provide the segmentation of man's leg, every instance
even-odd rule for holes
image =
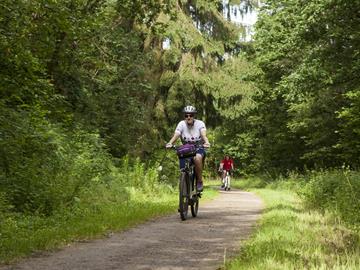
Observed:
[[[197,187],[199,191],[202,191],[203,187],[202,175],[203,163],[203,158],[201,154],[196,154],[195,158],[194,159],[195,167],[195,171],[197,179],[197,183],[198,183]]]

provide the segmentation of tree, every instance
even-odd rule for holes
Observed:
[[[358,153],[346,154],[351,143],[353,149],[359,149],[354,139],[350,139],[349,134],[355,135],[357,114],[353,109],[356,102],[353,94],[358,91],[359,80],[356,75],[359,67],[356,60],[359,49],[359,20],[356,14],[357,4],[351,5],[345,1],[328,0],[320,2],[314,1],[301,2],[297,1],[266,1],[262,9],[256,31],[255,40],[256,60],[264,75],[260,81],[265,84],[266,96],[274,96],[273,100],[277,100],[279,105],[273,104],[281,111],[265,109],[260,119],[265,119],[265,114],[273,116],[268,124],[272,124],[284,137],[280,140],[274,140],[275,145],[280,146],[284,141],[288,141],[290,145],[296,145],[296,151],[292,154],[302,161],[302,165],[327,167],[340,166],[343,162],[356,166]],[[273,125],[275,118],[281,121]],[[353,112],[349,118],[348,111]]]

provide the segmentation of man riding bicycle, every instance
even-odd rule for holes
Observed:
[[[197,112],[195,106],[185,106],[182,111],[184,115],[185,120],[180,121],[176,128],[173,136],[170,140],[166,145],[166,148],[171,148],[178,138],[181,138],[182,144],[188,143],[202,145],[203,147],[198,148],[196,154],[194,158],[195,170],[197,181],[197,190],[202,192],[203,188],[202,172],[203,166],[203,162],[205,158],[206,154],[204,147],[206,148],[210,147],[210,144],[206,134],[206,127],[204,122],[200,120],[194,118]],[[185,165],[184,159],[180,159],[180,168],[183,168]]]
[[[224,185],[224,180],[227,170],[230,174],[233,169],[234,171],[234,163],[232,159],[231,159],[229,155],[225,155],[224,159],[221,161],[219,169],[219,172],[221,172],[222,186],[223,189]]]

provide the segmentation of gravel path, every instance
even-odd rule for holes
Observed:
[[[74,270],[92,270],[127,269],[131,270],[142,269],[187,269],[217,269],[223,265],[224,259],[227,259],[240,249],[240,240],[245,239],[250,235],[261,212],[262,206],[261,200],[251,193],[235,190],[228,192],[223,192],[215,199],[205,204],[200,204],[198,217],[189,219],[185,221],[181,221],[178,214],[175,214],[147,222],[141,225],[123,232],[113,234],[110,238],[96,240],[83,243],[75,243],[68,247],[56,252],[44,254],[24,260],[15,265],[0,267],[1,270],[18,269],[40,270],[44,269],[59,270],[69,269]]]

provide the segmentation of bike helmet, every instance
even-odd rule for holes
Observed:
[[[197,113],[196,108],[194,106],[188,105],[187,107],[186,105],[183,109],[183,113],[188,113],[193,114]]]

